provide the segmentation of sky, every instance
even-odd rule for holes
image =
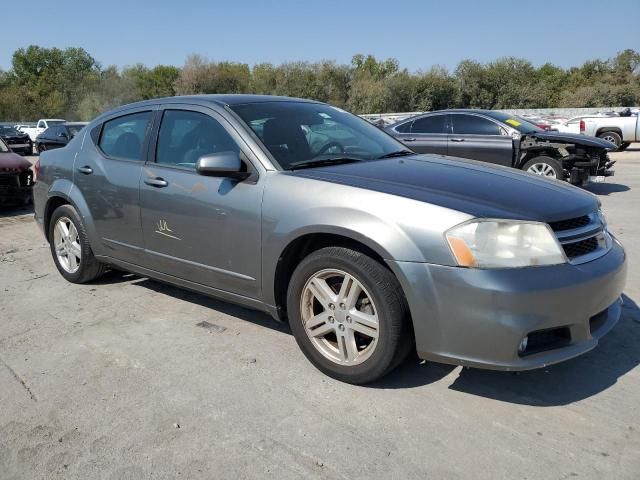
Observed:
[[[640,51],[640,0],[615,0],[605,10],[602,0],[510,0],[443,0],[439,1],[315,0],[160,0],[52,1],[30,0],[19,7],[20,15],[11,15],[11,8],[3,8],[4,19],[0,28],[0,69],[10,69],[12,53],[18,48],[34,44],[46,47],[82,47],[104,66],[115,65],[120,67],[141,62],[150,67],[159,64],[182,65],[188,55],[196,53],[215,61],[227,60],[247,63],[332,60],[348,64],[355,53],[373,54],[379,59],[393,57],[398,59],[401,67],[417,72],[438,64],[453,69],[462,58],[487,62],[503,56],[523,57],[538,65],[550,62],[563,67],[578,66],[588,59],[613,57],[618,51],[630,48]]]

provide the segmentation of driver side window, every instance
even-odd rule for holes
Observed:
[[[156,151],[156,163],[184,168],[194,169],[199,158],[204,155],[229,151],[239,152],[239,147],[219,122],[207,115],[198,112],[182,110],[165,110],[161,123]]]

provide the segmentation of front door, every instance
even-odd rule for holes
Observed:
[[[98,250],[111,257],[133,263],[138,265],[144,248],[140,224],[139,181],[146,154],[146,147],[153,115],[153,111],[137,111],[109,119],[86,134],[81,154],[76,157],[74,164],[74,184],[80,189],[90,211],[101,246]]]
[[[255,298],[259,295],[261,212],[262,184],[255,178],[242,181],[201,175],[195,170],[197,159],[206,154],[229,151],[241,152],[239,135],[217,112],[203,107],[172,106],[163,110],[154,152],[144,168],[140,182],[141,216],[145,247],[145,261],[148,268],[197,283],[233,293]],[[243,151],[244,158],[248,158],[249,152]],[[253,169],[247,159],[248,170]]]
[[[448,155],[458,157],[493,163],[505,166],[513,166],[513,140],[501,126],[492,120],[474,114],[452,113],[450,117],[451,121],[451,133],[448,138]]]
[[[397,127],[394,136],[414,152],[425,154],[434,154],[447,155],[447,149],[446,114],[431,114],[416,119],[401,125]]]

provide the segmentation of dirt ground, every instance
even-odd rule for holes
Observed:
[[[95,284],[79,286],[66,283],[54,268],[48,247],[28,211],[0,210],[0,479],[135,479],[214,478],[483,479],[640,479],[640,310],[635,302],[640,302],[640,143],[611,156],[618,160],[616,176],[589,189],[600,196],[611,228],[627,247],[630,265],[623,316],[617,327],[590,353],[561,365],[517,375],[410,361],[380,383],[365,387],[345,385],[324,376],[306,361],[287,329],[258,313],[132,275],[112,272]],[[213,325],[209,329],[197,325],[203,320]]]

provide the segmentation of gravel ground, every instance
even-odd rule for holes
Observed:
[[[66,283],[55,270],[48,247],[28,211],[0,210],[0,479],[73,478],[83,479],[256,478],[442,479],[457,478],[494,479],[640,478],[640,309],[640,278],[638,266],[640,255],[640,143],[628,151],[611,155],[618,160],[616,176],[589,189],[601,197],[610,224],[628,249],[630,271],[622,320],[594,351],[574,360],[542,370],[515,374],[409,362],[378,384],[362,388],[341,384],[321,374],[306,361],[288,331],[267,316],[132,275],[111,273],[97,283],[82,286]],[[196,325],[203,321],[213,324],[209,329]]]

